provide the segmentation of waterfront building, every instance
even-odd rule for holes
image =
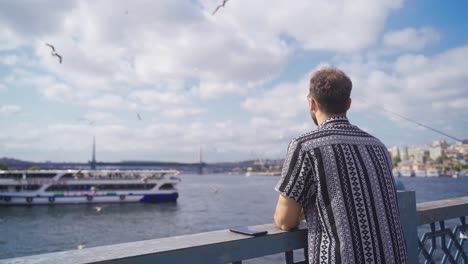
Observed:
[[[399,171],[399,175],[403,177],[412,177],[414,175],[413,172],[412,166],[411,162],[407,161],[403,161],[405,162],[401,162],[398,167]]]
[[[398,146],[393,146],[388,149],[388,150],[392,158],[398,157],[401,158],[400,156],[400,152]]]
[[[399,147],[400,160],[401,159],[403,161],[407,161],[409,160],[408,147],[406,146],[402,146],[404,147]]]
[[[414,162],[417,163],[424,163],[429,159],[430,155],[429,150],[426,148],[428,147],[418,146],[412,146],[408,148],[409,160]]]
[[[439,146],[433,146],[429,148],[430,158],[433,160],[435,160],[440,157],[444,155],[445,152],[444,151],[443,147]]]
[[[442,147],[440,148],[445,149],[449,147],[449,144],[444,140],[437,140],[433,142],[432,145],[434,147]]]
[[[454,148],[456,150],[462,155],[468,155],[468,140],[463,140],[455,143]]]
[[[419,177],[425,177],[427,176],[426,171],[426,167],[424,163],[413,163],[412,167],[413,173],[414,171],[414,176]]]

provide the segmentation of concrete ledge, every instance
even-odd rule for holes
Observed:
[[[468,196],[463,197],[450,199],[419,203],[417,205],[418,225],[428,224],[440,221],[456,218],[463,216],[468,216]]]
[[[253,230],[267,230],[269,234],[259,237],[252,237],[224,230],[180,236],[112,245],[76,250],[65,251],[4,260],[0,260],[0,263],[17,264],[23,263],[34,264],[95,263],[204,263],[210,262],[219,263],[231,262],[274,254],[306,247],[307,239],[307,233],[303,222],[298,230],[287,232],[280,230],[272,224],[253,226]]]
[[[293,231],[287,232],[280,230],[271,224],[252,226],[253,230],[266,230],[269,234],[259,237],[252,237],[224,230],[172,237],[149,240],[74,250],[1,260],[0,263],[11,264],[46,264],[79,263],[116,263],[120,264],[135,263],[139,264],[154,263],[228,263],[306,248],[307,244],[307,231],[303,221],[299,228]],[[468,196],[459,198],[415,204],[415,192],[404,191],[398,193],[399,209],[407,245],[409,252],[409,256],[416,256],[410,263],[417,263],[417,226],[464,216],[468,216]]]

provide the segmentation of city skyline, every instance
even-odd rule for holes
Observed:
[[[83,1],[44,1],[40,2],[2,1],[0,5],[0,121],[3,125],[0,134],[0,156],[33,161],[88,161],[91,154],[92,138],[96,135],[97,159],[109,161],[134,160],[166,160],[196,163],[202,146],[204,160],[211,162],[284,157],[290,139],[315,128],[307,110],[306,97],[310,73],[324,65],[334,65],[344,70],[353,81],[352,106],[348,116],[350,121],[382,140],[388,146],[430,143],[443,137],[378,108],[384,107],[461,139],[468,139],[468,61],[468,36],[465,31],[468,25],[464,10],[468,10],[468,2],[405,1],[395,0],[347,2],[299,1],[293,6],[284,1],[230,1],[213,16],[212,12],[219,1],[210,0],[194,1],[136,1],[130,5],[124,1],[87,2]],[[46,43],[52,45],[60,60]]]

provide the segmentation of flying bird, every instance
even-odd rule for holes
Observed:
[[[87,246],[85,244],[82,244],[78,245],[77,249],[78,247],[78,250],[81,250],[85,248]]]
[[[218,5],[214,11],[213,11],[212,15],[216,15],[215,14],[221,7],[225,7],[225,4],[230,0],[223,0],[222,4]]]
[[[44,44],[52,49],[52,53],[55,53],[55,47],[52,45],[48,43],[46,43]]]
[[[52,49],[51,55],[56,57],[59,59],[60,65],[62,62],[62,56],[57,53],[56,54],[55,48],[54,46],[48,43],[46,43],[44,44]]]
[[[93,208],[98,212],[99,212],[104,208],[100,206],[97,206]]]
[[[140,113],[137,113],[137,116],[139,120],[142,120]]]
[[[77,121],[84,121],[88,123],[89,125],[93,125],[95,122],[95,121],[85,118],[78,118]]]

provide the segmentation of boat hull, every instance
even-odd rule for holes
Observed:
[[[178,192],[171,192],[169,193],[161,193],[153,194],[155,193],[143,194],[130,194],[108,195],[86,195],[50,196],[31,195],[27,196],[23,195],[8,195],[2,194],[0,197],[0,205],[45,205],[68,204],[80,204],[115,203],[134,203],[139,202],[148,203],[171,202],[176,202],[178,197]]]

